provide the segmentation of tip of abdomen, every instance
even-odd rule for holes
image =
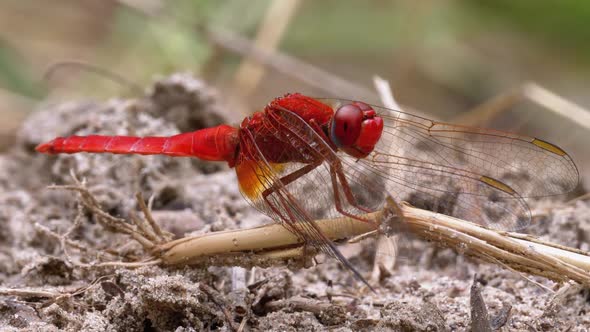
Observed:
[[[35,148],[36,151],[42,153],[50,154],[54,153],[53,149],[53,145],[54,141],[53,140],[51,141],[37,145]]]
[[[69,153],[68,151],[64,151],[63,147],[64,139],[65,138],[59,137],[50,141],[37,145],[35,148],[36,151],[42,153],[48,154]]]

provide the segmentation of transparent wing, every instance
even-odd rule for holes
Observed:
[[[357,162],[345,159],[348,167],[358,173],[374,173],[386,183],[386,190],[396,199],[408,201],[415,205],[462,218],[498,229],[512,230],[526,227],[530,221],[530,212],[523,197],[539,197],[564,193],[573,190],[578,183],[578,171],[570,156],[558,147],[539,139],[493,130],[460,126],[437,122],[410,114],[373,106],[384,121],[384,132],[372,155]],[[330,99],[324,101],[336,108],[351,101]]]

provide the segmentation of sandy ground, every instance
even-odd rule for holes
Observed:
[[[46,189],[51,184],[72,184],[70,169],[85,182],[104,210],[114,216],[127,217],[138,208],[134,195],[140,190],[146,198],[154,194],[154,216],[164,229],[179,237],[190,234],[248,227],[271,222],[248,205],[239,194],[234,173],[223,164],[157,156],[75,155],[45,156],[34,152],[34,146],[55,136],[99,134],[118,135],[168,135],[200,128],[223,122],[219,97],[203,83],[188,76],[180,74],[157,82],[143,98],[102,102],[77,101],[45,106],[23,125],[16,148],[0,157],[0,282],[5,295],[9,287],[34,292],[0,297],[0,323],[2,331],[196,331],[207,330],[326,331],[470,331],[472,309],[488,318],[482,311],[483,299],[493,326],[505,331],[585,331],[590,328],[589,291],[578,287],[563,288],[546,279],[525,276],[490,265],[482,265],[448,250],[439,250],[421,242],[414,247],[414,264],[402,267],[376,281],[377,294],[370,293],[336,262],[319,257],[320,264],[308,269],[292,270],[282,267],[247,269],[214,266],[118,268],[96,266],[97,261],[138,261],[145,255],[140,246],[124,235],[114,233],[98,222],[95,214],[78,208],[77,193],[62,189]],[[569,205],[544,200],[533,204],[533,211],[542,211],[529,231],[549,240],[589,250],[590,206],[582,201]],[[368,276],[372,269],[374,241],[369,240],[359,246],[342,249],[355,267]],[[474,320],[474,330],[485,330],[484,319]],[[59,235],[69,232],[65,254]]]

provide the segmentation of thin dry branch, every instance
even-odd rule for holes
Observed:
[[[222,295],[214,289],[203,283],[199,283],[199,289],[204,292],[208,296],[210,300],[216,304],[222,313],[231,331],[236,331],[232,317],[232,316],[228,310]]]
[[[5,296],[15,296],[23,298],[56,298],[65,294],[60,292],[54,291],[43,290],[24,288],[0,288],[0,295]]]
[[[146,205],[143,197],[140,191],[136,195],[137,201],[141,210],[144,215],[145,219],[149,223],[149,227],[146,227],[146,233],[150,234],[155,233],[156,239],[159,242],[168,240],[170,238],[170,234],[165,234],[161,229],[157,222],[154,219],[151,214],[151,207],[153,203],[153,196],[151,197],[148,205]]]
[[[55,302],[61,299],[65,299],[82,294],[92,287],[113,276],[114,275],[105,275],[95,279],[90,284],[80,287],[67,287],[58,289],[54,288],[49,289],[27,288],[14,288],[0,287],[0,296],[13,296],[23,298],[40,298],[47,299],[51,302]]]
[[[253,45],[258,48],[270,52],[276,50],[291,20],[299,7],[300,0],[276,0],[271,2],[260,25]],[[247,57],[242,62],[236,73],[234,78],[235,90],[245,97],[251,94],[258,85],[264,74],[265,67]]]
[[[500,112],[509,108],[519,103],[527,100],[536,104],[556,114],[573,122],[586,129],[590,129],[590,112],[582,107],[550,91],[535,83],[529,82],[520,86],[505,93],[501,94],[482,104],[459,118],[455,119],[455,122],[470,125],[480,125],[487,122]]]
[[[146,220],[138,219],[134,214],[131,218],[131,223],[122,218],[115,217],[104,211],[99,203],[87,187],[85,181],[80,181],[76,176],[72,170],[71,175],[75,185],[49,186],[48,189],[64,189],[78,192],[80,196],[80,202],[82,206],[92,212],[97,218],[98,222],[106,228],[114,231],[118,233],[126,234],[130,236],[139,243],[147,250],[151,249],[157,244],[169,240],[171,235],[163,232],[151,215],[150,209],[146,205],[141,193],[136,194],[138,204]]]
[[[544,277],[559,282],[565,282],[572,280],[590,287],[590,256],[582,253],[577,249],[557,245],[537,240],[527,235],[510,232],[491,230],[467,221],[421,209],[403,204],[402,210],[409,230],[417,236],[444,247],[449,247],[470,256],[517,271]],[[165,265],[190,264],[202,262],[203,258],[219,255],[243,255],[247,253],[250,258],[272,257],[291,258],[299,257],[305,253],[298,238],[280,225],[272,224],[256,228],[212,233],[175,240],[157,247],[157,255]],[[349,238],[375,231],[371,225],[348,218],[317,220],[317,225],[327,237],[335,241]],[[377,212],[366,217],[379,220],[382,212]]]
[[[276,51],[261,49],[257,47],[251,41],[236,34],[226,31],[225,32],[208,30],[204,30],[206,36],[214,45],[230,51],[247,57],[290,77],[295,78],[311,86],[336,96],[345,96],[352,99],[367,100],[377,100],[376,94],[372,91],[362,86],[347,81],[333,74],[287,55]]]
[[[111,80],[123,86],[127,87],[137,95],[142,95],[144,92],[142,86],[133,82],[125,77],[107,69],[90,63],[78,60],[61,60],[63,61],[56,62],[52,64],[47,68],[43,77],[44,80],[49,81],[53,78],[58,71],[69,68],[76,68],[90,72]]]
[[[122,218],[115,217],[104,211],[100,204],[87,187],[85,180],[81,181],[77,178],[72,170],[71,175],[75,185],[51,186],[48,189],[62,189],[74,191],[79,193],[78,213],[71,227],[63,234],[59,234],[38,223],[36,226],[42,232],[55,238],[59,241],[67,262],[77,267],[85,269],[102,268],[136,268],[151,265],[155,265],[160,264],[160,260],[149,257],[148,260],[123,262],[124,261],[94,261],[90,263],[84,263],[73,260],[69,252],[68,247],[72,247],[81,251],[87,251],[87,248],[80,243],[70,239],[69,236],[76,228],[80,226],[84,208],[90,211],[95,215],[97,220],[105,229],[129,236],[135,240],[142,246],[146,253],[150,252],[157,244],[164,243],[170,240],[172,235],[162,230],[152,217],[150,207],[146,205],[142,195],[139,192],[136,196],[140,209],[146,219],[139,218],[132,212],[130,217],[131,223]],[[106,250],[98,253],[102,254],[110,252]]]

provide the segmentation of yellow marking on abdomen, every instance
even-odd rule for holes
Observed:
[[[502,182],[493,178],[485,176],[480,176],[480,181],[488,185],[497,189],[505,192],[511,195],[512,195],[516,194],[516,191],[509,186]]]
[[[531,143],[543,149],[558,155],[563,156],[567,154],[565,151],[558,147],[548,142],[536,138],[535,137]]]
[[[240,191],[247,197],[251,199],[255,199],[261,195],[264,190],[271,188],[275,180],[279,178],[281,171],[285,168],[284,164],[276,164],[270,163],[270,170],[260,166],[257,162],[250,160],[246,160],[235,166]]]

